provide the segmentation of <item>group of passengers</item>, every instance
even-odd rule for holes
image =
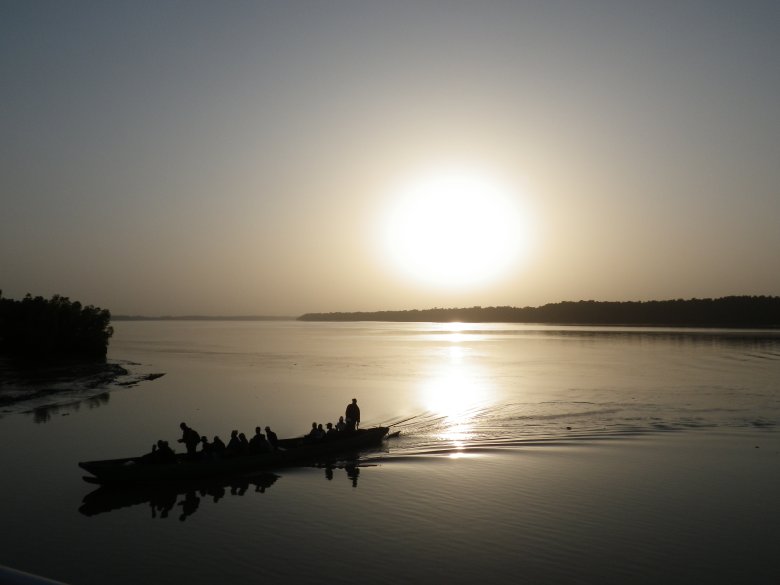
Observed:
[[[244,433],[240,433],[236,430],[232,430],[230,439],[226,447],[216,435],[213,443],[208,444],[205,437],[202,438],[203,450],[207,452],[213,452],[220,456],[225,456],[266,453],[273,452],[278,448],[278,437],[267,425],[263,434],[261,427],[256,427],[254,436],[249,441]]]
[[[353,398],[352,403],[348,405],[344,416],[340,416],[338,422],[334,425],[330,422],[327,423],[324,429],[322,423],[313,422],[310,431],[305,437],[306,442],[316,442],[324,440],[330,440],[346,433],[352,433],[356,431],[359,426],[360,418],[360,410],[357,404],[357,400]]]
[[[248,440],[245,434],[233,429],[227,446],[220,437],[215,435],[211,442],[188,425],[182,421],[180,425],[182,436],[177,442],[185,444],[188,459],[211,459],[224,458],[248,454],[270,453],[278,448],[278,438],[276,433],[266,426],[264,434],[260,426],[256,427],[254,436]],[[176,461],[176,454],[166,441],[159,440],[153,447],[151,452],[145,457],[152,462],[166,463]]]
[[[210,443],[207,436],[203,436],[183,422],[179,425],[183,436],[177,441],[186,447],[187,457],[191,459],[217,459],[250,454],[271,453],[279,448],[279,438],[267,425],[263,434],[261,426],[256,427],[254,436],[249,440],[244,433],[233,430],[229,441],[226,445],[219,436],[215,436]],[[325,429],[322,424],[312,423],[311,431],[304,437],[307,442],[313,442],[332,439],[341,434],[356,432],[360,421],[360,410],[357,404],[357,400],[353,398],[352,403],[348,405],[344,416],[339,417],[339,421],[334,425],[328,421]],[[160,440],[154,445],[151,452],[144,457],[148,460],[157,463],[176,462],[176,455],[167,442]]]
[[[172,448],[169,445],[167,441],[159,440],[152,447],[152,452],[143,457],[151,462],[168,463],[176,461],[176,455]]]

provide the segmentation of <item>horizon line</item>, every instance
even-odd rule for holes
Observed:
[[[124,314],[112,315],[110,319],[119,321],[140,320],[219,320],[228,321],[275,320],[279,321],[288,320],[297,320],[302,316],[311,315],[348,314],[407,312],[479,309],[536,309],[551,305],[570,303],[600,303],[604,304],[621,303],[662,303],[678,301],[714,301],[733,298],[762,298],[779,299],[779,295],[729,295],[718,297],[700,297],[644,300],[602,301],[581,299],[577,301],[567,300],[550,302],[535,306],[499,305],[479,305],[455,307],[432,307],[424,309],[387,309],[336,311],[309,311],[296,315],[216,315],[200,314],[178,315],[132,315]]]

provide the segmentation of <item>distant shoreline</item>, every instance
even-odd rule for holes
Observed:
[[[780,328],[780,297],[758,296],[733,296],[716,299],[695,299],[683,300],[610,302],[594,301],[568,301],[535,307],[510,307],[432,308],[434,309],[364,312],[307,313],[297,319],[301,321],[323,321],[338,322],[361,321],[414,322],[513,323],[559,325],[624,326],[683,327],[773,329]]]
[[[362,322],[511,323],[572,326],[684,327],[739,329],[780,329],[780,296],[731,296],[714,299],[681,299],[657,301],[566,301],[534,307],[518,307],[506,306],[490,307],[444,308],[314,313],[308,313],[298,316],[240,315],[171,315],[157,316],[135,315],[117,315],[112,317],[112,321],[263,321]]]
[[[300,317],[290,316],[219,316],[197,315],[171,316],[152,316],[130,315],[117,315],[112,317],[112,321],[295,321]]]

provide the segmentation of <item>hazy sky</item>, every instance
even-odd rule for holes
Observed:
[[[443,306],[536,305],[563,300],[637,300],[780,293],[780,3],[773,1],[446,1],[54,2],[0,0],[0,288],[7,297],[60,294],[123,314],[298,314],[310,311],[398,309]],[[449,213],[448,191],[429,200],[440,213],[399,204],[426,195],[426,180],[452,185],[462,175],[483,177],[489,186],[475,186],[466,209],[475,226]],[[420,265],[412,275],[402,266],[427,259],[432,245],[459,256],[439,263],[461,271],[457,280]],[[477,250],[490,274],[475,274],[470,249]],[[505,206],[492,215],[479,206],[496,195]],[[420,258],[394,256],[393,245],[420,250]],[[413,228],[431,235],[427,244]]]

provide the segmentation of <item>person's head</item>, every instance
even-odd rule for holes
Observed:
[[[317,428],[317,423],[315,422],[312,423],[312,428],[315,429]]]
[[[236,430],[232,430],[231,433],[231,437],[233,438],[237,438],[238,436],[238,431]]]
[[[327,430],[328,429],[331,429],[333,426],[334,425],[330,422],[329,421],[326,425]]]
[[[355,398],[353,398],[352,401],[353,404],[356,404],[357,403],[357,399]]]
[[[180,428],[183,430],[185,430],[187,427],[186,423],[182,422],[181,424],[180,422]]]
[[[158,440],[157,442],[157,446],[160,448],[164,447],[165,443],[163,440]]]
[[[271,430],[269,426],[266,426],[265,429],[266,432],[270,432],[270,430]]]
[[[218,435],[217,437],[215,434],[213,441],[214,439],[214,442],[220,442],[221,440]]]
[[[239,436],[240,439],[242,440],[246,440],[246,437],[244,433],[240,433]]]
[[[255,430],[256,434],[261,434],[261,432],[262,430],[260,426],[257,426]]]
[[[339,417],[339,422],[344,422],[344,417],[342,416]]]
[[[209,443],[208,442],[208,440],[206,436],[202,436],[201,438],[201,442],[205,444]]]

